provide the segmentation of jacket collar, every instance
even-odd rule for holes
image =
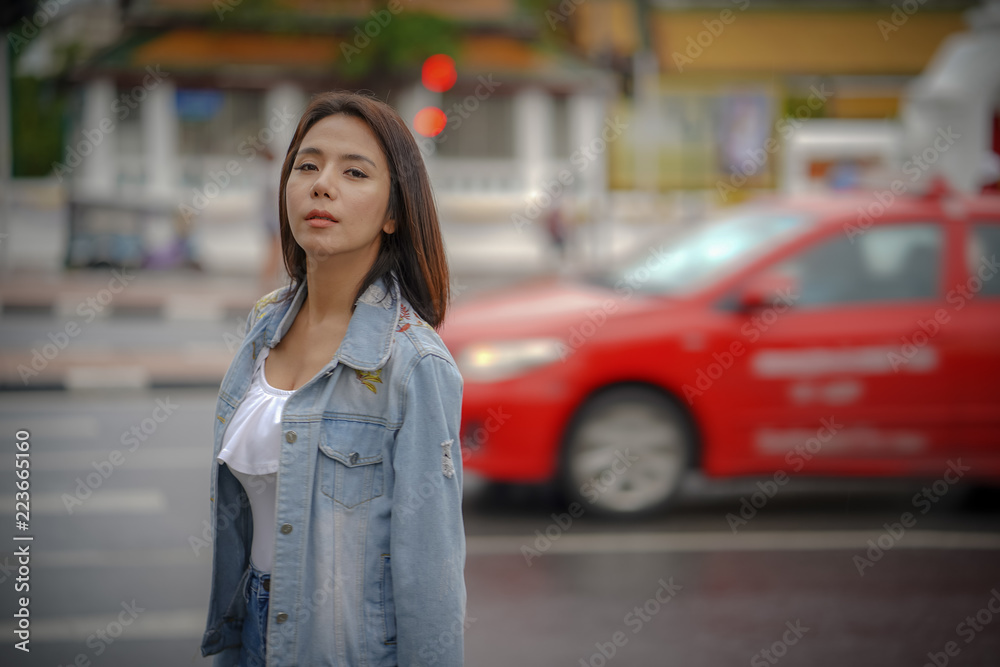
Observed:
[[[382,367],[388,359],[394,331],[399,317],[401,297],[395,274],[390,272],[389,288],[382,276],[371,284],[355,302],[355,309],[350,319],[346,333],[333,359],[359,370],[372,371]],[[265,328],[265,343],[272,349],[287,332],[304,302],[307,292],[307,283],[303,280],[290,303],[283,311],[277,309]]]

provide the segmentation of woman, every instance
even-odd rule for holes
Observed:
[[[281,175],[279,210],[284,259],[292,283],[258,300],[248,320],[248,332],[220,387],[212,477],[213,573],[207,626],[201,649],[204,656],[216,654],[215,665],[317,666],[322,665],[462,665],[465,594],[459,431],[462,381],[454,361],[434,329],[443,322],[448,296],[448,272],[426,170],[412,136],[394,109],[376,100],[351,93],[326,93],[313,100],[302,116],[288,150]]]

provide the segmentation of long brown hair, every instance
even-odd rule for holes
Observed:
[[[306,253],[293,237],[287,215],[285,190],[296,155],[307,132],[319,121],[331,115],[342,114],[359,118],[367,124],[382,149],[388,165],[391,181],[388,210],[395,223],[394,233],[381,232],[380,249],[371,269],[363,280],[356,297],[360,297],[369,286],[382,276],[389,285],[391,271],[397,276],[401,293],[421,317],[437,330],[443,322],[449,299],[449,273],[428,175],[416,142],[403,120],[391,106],[372,97],[346,91],[321,93],[313,99],[303,113],[290,144],[282,167],[279,198],[280,233],[285,267],[291,279],[291,287],[286,294],[289,299],[306,278]]]

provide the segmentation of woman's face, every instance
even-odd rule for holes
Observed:
[[[385,158],[377,141],[366,123],[357,117],[338,114],[321,119],[307,132],[295,157],[286,186],[286,212],[293,237],[305,252],[308,259],[319,262],[333,256],[365,258],[369,265],[377,256],[381,230],[392,234],[395,230],[395,221],[390,219],[387,212],[391,180]]]

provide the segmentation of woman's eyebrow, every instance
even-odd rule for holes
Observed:
[[[340,159],[346,161],[362,160],[367,162],[377,169],[377,165],[371,159],[361,154],[353,153],[349,153],[340,155]],[[314,147],[302,147],[297,153],[297,155],[310,154],[321,156],[323,155],[323,151],[321,149]]]
[[[377,165],[369,158],[365,156],[360,154],[353,153],[351,154],[343,154],[339,157],[345,161],[349,161],[362,160],[367,162],[377,169]]]

